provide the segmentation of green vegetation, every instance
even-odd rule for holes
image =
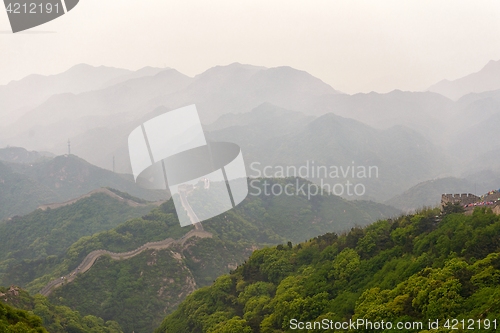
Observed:
[[[185,266],[182,260],[176,259],[170,250],[154,251],[150,250],[130,259],[122,261],[115,261],[107,257],[100,258],[91,270],[64,288],[56,289],[50,297],[51,302],[55,304],[64,304],[83,313],[101,317],[105,320],[114,320],[120,323],[126,332],[152,332],[161,322],[165,313],[169,313],[186,295],[194,290],[194,281],[190,272]]]
[[[310,199],[299,190],[299,195],[266,195],[264,191],[265,185],[269,188],[277,184],[283,187],[289,184],[294,185],[288,189],[295,194],[297,182],[301,186],[314,185],[307,181],[299,178],[285,178],[283,179],[262,179],[254,180],[252,186],[259,188],[260,192],[254,189],[250,189],[251,193],[242,203],[234,209],[211,219],[204,223],[205,229],[214,232],[223,240],[249,245],[257,243],[263,245],[268,245],[291,241],[295,243],[329,232],[339,232],[346,231],[355,226],[365,226],[379,219],[399,215],[400,211],[388,206],[368,201],[349,201],[333,195],[311,195]]]
[[[148,333],[160,324],[165,315],[173,311],[178,303],[196,288],[210,285],[218,276],[229,272],[247,259],[252,251],[260,247],[291,241],[296,242],[330,231],[340,232],[357,225],[367,225],[378,217],[396,214],[395,210],[383,205],[364,202],[350,202],[334,196],[315,197],[309,200],[304,196],[250,196],[237,208],[203,222],[204,229],[212,233],[212,238],[191,238],[183,246],[177,245],[163,251],[147,251],[131,259],[115,261],[103,257],[87,272],[77,277],[75,281],[55,290],[49,298],[53,303],[67,306],[80,312],[118,321],[125,332]],[[76,267],[89,252],[98,249],[106,249],[115,252],[127,252],[149,242],[170,238],[179,239],[194,227],[180,228],[171,199],[144,217],[131,220],[112,230],[81,238],[68,249],[63,260],[51,269],[50,273],[35,280],[28,284],[29,290],[37,291],[52,279],[67,273]],[[275,182],[288,181],[282,179]]]
[[[110,187],[143,199],[151,201],[165,200],[169,197],[167,191],[148,190],[140,187],[135,183],[132,176],[118,174],[97,167],[73,155],[42,159],[35,163],[26,164],[16,163],[0,162],[0,221],[18,215],[27,214],[41,205],[46,204],[65,202],[79,197],[102,187]]]
[[[45,297],[38,295],[32,297],[25,291],[14,287],[8,288],[0,288],[0,294],[4,295],[0,301],[0,332],[4,333],[44,333],[48,332],[53,333],[121,333],[122,331],[118,323],[111,321],[106,322],[102,319],[91,315],[83,316],[67,307],[63,306],[56,306],[50,303]]]
[[[140,204],[145,204],[150,203],[149,201],[135,197],[127,193],[110,187],[106,187],[107,189],[121,197],[125,199],[133,201]]]
[[[56,202],[63,202],[80,196],[102,187],[110,187],[143,199],[154,201],[161,199],[165,199],[167,195],[165,191],[156,191],[144,189],[135,184],[132,176],[117,174],[93,165],[82,159],[74,155],[63,155],[31,165],[17,164],[10,164],[13,170],[33,180],[55,192],[61,198]]]
[[[91,196],[80,200],[73,204],[54,209],[37,210],[23,217],[15,217],[8,221],[0,223],[0,285],[7,285],[14,284],[24,286],[34,279],[47,273],[62,260],[71,245],[84,236],[90,236],[96,233],[114,228],[129,219],[141,216],[149,212],[153,206],[132,207],[103,193],[96,193]]]
[[[459,213],[464,213],[465,211],[464,207],[459,203],[453,203],[447,202],[442,208],[444,214]]]
[[[500,217],[483,207],[469,216],[458,213],[449,213],[437,219],[438,209],[427,210],[392,220],[382,220],[364,228],[354,228],[348,233],[340,235],[329,233],[294,246],[290,243],[255,251],[249,259],[230,274],[218,278],[212,286],[203,288],[193,293],[171,314],[167,317],[156,333],[171,332],[289,332],[291,318],[303,321],[365,319],[373,322],[382,320],[391,322],[440,320],[443,325],[446,319],[500,319]],[[307,332],[321,332],[325,331],[312,329]],[[417,332],[425,330],[417,329],[404,332]],[[369,330],[357,329],[356,332]]]
[[[6,333],[47,333],[47,331],[43,328],[42,324],[42,320],[38,317],[26,311],[21,310],[13,308],[11,306],[4,304],[0,302],[0,331]]]
[[[35,209],[41,204],[49,202],[53,202],[57,200],[57,195],[52,191],[46,187],[38,183],[30,178],[13,171],[11,167],[1,162],[0,163],[0,221],[5,218],[19,214],[25,214]]]
[[[137,218],[130,220],[111,230],[98,233],[91,236],[84,236],[70,246],[67,250],[65,254],[56,260],[50,261],[50,257],[43,263],[36,264],[32,263],[37,274],[35,279],[31,280],[26,286],[27,290],[33,293],[37,292],[51,280],[66,274],[76,268],[89,253],[95,250],[103,249],[115,252],[125,252],[133,250],[148,242],[160,241],[170,237],[175,239],[181,237],[194,227],[181,228],[176,217],[172,201],[170,200],[141,218]],[[21,275],[21,272],[17,272],[14,276]]]

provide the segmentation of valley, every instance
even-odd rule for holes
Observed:
[[[0,287],[0,331],[10,315],[22,329],[53,333],[94,332],[177,333],[280,332],[289,330],[291,317],[304,322],[326,319],[340,321],[359,318],[422,321],[450,316],[491,319],[498,315],[498,208],[491,194],[481,199],[478,195],[499,187],[500,145],[495,136],[500,119],[498,61],[491,61],[480,71],[455,80],[438,82],[426,91],[399,91],[345,94],[307,72],[286,66],[266,67],[235,63],[211,68],[191,77],[171,68],[146,68],[136,71],[81,64],[54,76],[33,75],[0,87],[0,116],[9,120],[1,123],[0,142],[10,145],[0,149]],[[168,191],[145,189],[131,175],[128,136],[131,130],[155,116],[192,103],[197,106],[207,141],[236,143],[242,150],[250,193],[239,206],[204,221],[198,209],[207,205],[200,189],[178,192],[183,209],[177,212]],[[178,214],[185,214],[193,224],[181,228]],[[339,184],[353,186],[339,193]]]
[[[122,196],[108,195],[111,190],[103,190],[88,196],[84,196],[74,203],[36,211],[37,215],[44,214],[59,215],[64,211],[77,213],[77,207],[86,207],[83,203],[97,198],[104,203],[103,198],[129,209],[151,209],[150,213],[128,221],[112,229],[84,236],[47,257],[20,252],[3,262],[2,284],[9,285],[15,284],[27,289],[34,294],[39,293],[47,297],[52,304],[65,306],[84,314],[117,321],[125,331],[148,332],[160,324],[165,313],[169,313],[192,291],[210,284],[218,276],[235,268],[247,258],[254,249],[290,240],[295,242],[312,237],[328,230],[347,230],[356,225],[370,223],[379,217],[397,215],[398,211],[386,206],[373,203],[350,202],[335,196],[316,197],[310,202],[306,196],[290,197],[250,197],[235,210],[190,227],[180,228],[171,200],[160,205],[129,204]],[[150,281],[145,291],[149,296],[138,302],[134,290],[140,281]],[[126,311],[122,313],[118,310],[123,303],[129,304]],[[115,279],[129,281],[124,285],[112,283]],[[151,303],[154,298],[153,306],[145,307],[144,301]],[[96,213],[96,209],[86,211]],[[184,290],[181,294],[174,292]],[[272,180],[279,183],[283,180]]]

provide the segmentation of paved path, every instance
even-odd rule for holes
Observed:
[[[187,213],[193,225],[195,226],[196,230],[204,231],[202,230],[204,230],[199,218],[198,218],[196,214],[190,205],[187,199],[187,196],[185,191],[181,189],[179,189],[179,194],[181,201],[182,206],[183,206]]]

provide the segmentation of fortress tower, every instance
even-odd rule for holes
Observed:
[[[469,193],[465,193],[463,194],[442,194],[441,201],[441,207],[443,207],[448,203],[464,205],[470,204],[472,203],[481,201],[481,198],[473,194]]]

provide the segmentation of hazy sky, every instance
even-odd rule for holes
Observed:
[[[395,89],[410,90],[422,90],[443,78],[454,79],[479,70],[490,60],[500,60],[500,1],[414,1],[264,0],[185,0],[177,1],[155,0],[80,0],[80,4],[65,16],[33,29],[28,33],[11,34],[6,11],[0,11],[0,85],[32,73],[51,74],[61,72],[78,63],[84,63],[136,69],[146,66],[171,67],[192,76],[214,66],[238,62],[270,67],[286,65],[309,72],[339,90],[349,93],[374,91],[385,92]]]

